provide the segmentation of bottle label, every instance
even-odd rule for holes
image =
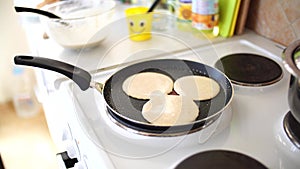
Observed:
[[[192,26],[197,29],[200,30],[211,30],[216,26],[218,25],[219,16],[218,11],[219,13],[219,5],[218,0],[193,0],[192,3]]]
[[[192,6],[191,2],[180,1],[178,6],[177,17],[179,21],[186,21],[190,22],[192,19]]]
[[[219,13],[219,5],[218,0],[193,0],[192,3],[192,12],[197,14],[206,15],[211,15]]]
[[[209,15],[205,15],[197,14],[193,13],[192,16],[192,26],[197,29],[200,30],[211,30],[216,26],[218,25],[219,15],[217,14]]]

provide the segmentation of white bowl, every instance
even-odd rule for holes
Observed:
[[[98,45],[106,36],[108,34],[107,29],[101,29],[110,23],[116,4],[113,0],[86,0],[82,1],[74,0],[69,1],[63,1],[50,5],[44,7],[43,10],[51,12],[61,17],[63,19],[52,19],[45,17],[41,17],[41,21],[45,26],[48,36],[62,46],[66,48],[70,48],[75,49],[85,47],[92,47]]]

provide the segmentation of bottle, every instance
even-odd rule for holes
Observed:
[[[13,69],[13,98],[13,104],[16,112],[18,116],[26,118],[32,117],[37,114],[40,110],[40,106],[38,102],[34,93],[33,86],[33,80],[34,82],[33,76],[33,72],[29,71],[32,69],[26,69],[22,67],[18,67],[16,65]]]
[[[192,12],[192,0],[178,0],[177,4],[175,5],[176,7],[176,14],[177,20],[176,24],[178,29],[180,30],[187,31],[191,31]]]
[[[219,0],[192,0],[192,27],[203,32],[206,36],[210,38],[218,35],[219,31],[218,27],[219,15]]]
[[[177,14],[178,21],[183,22],[191,22],[192,14],[192,0],[179,0],[179,1],[178,7]]]

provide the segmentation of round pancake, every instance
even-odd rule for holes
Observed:
[[[206,100],[211,99],[217,95],[220,91],[220,87],[218,83],[214,80],[208,77],[202,76],[197,76],[194,75],[190,76],[185,76],[180,78],[175,81],[174,86],[174,90],[180,95],[187,96],[193,98],[193,100]]]
[[[151,97],[149,101],[145,103],[142,109],[142,114],[145,119],[149,122],[156,125],[165,126],[179,125],[184,124],[191,122],[195,120],[199,114],[199,109],[195,102],[190,98],[184,96],[174,95],[167,95],[160,93],[161,94],[154,93]]]
[[[139,99],[148,99],[150,98],[150,94],[155,91],[159,91],[166,94],[170,93],[173,89],[173,80],[169,77],[166,75],[160,73],[152,72],[143,72],[141,73],[135,74],[127,78],[123,83],[122,88],[125,93],[130,96]]]

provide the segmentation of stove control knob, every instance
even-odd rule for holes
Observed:
[[[77,158],[71,158],[69,157],[67,152],[61,152],[63,153],[59,153],[56,155],[58,163],[60,169],[64,169],[73,168],[78,161]]]
[[[88,168],[85,161],[84,160],[83,158],[81,161],[77,162],[73,168],[71,169],[88,169]]]
[[[78,158],[76,159],[80,160],[80,156],[79,149],[77,143],[77,141],[75,140],[67,140],[65,141],[64,142],[65,148],[67,153],[70,158]]]

